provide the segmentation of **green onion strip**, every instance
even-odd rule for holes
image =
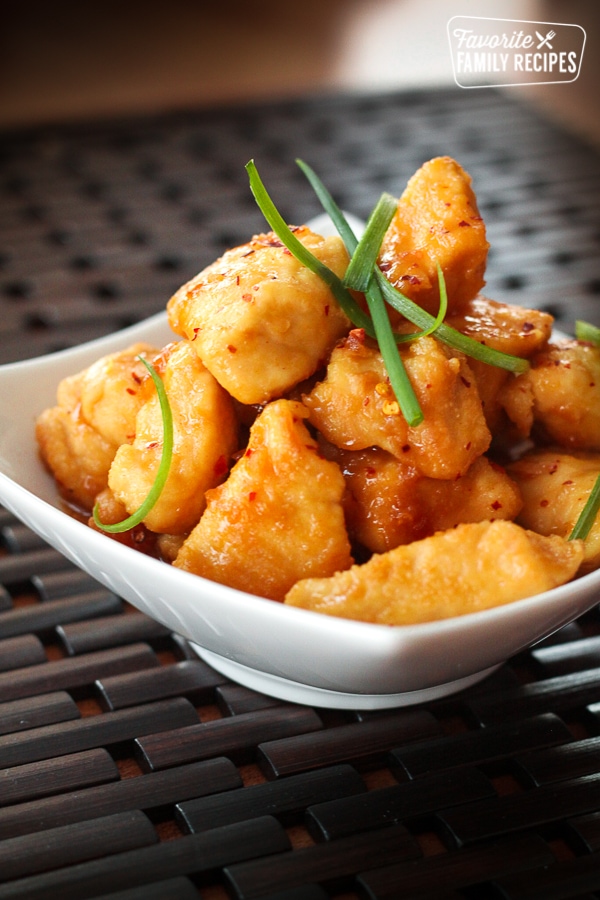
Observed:
[[[440,315],[434,317],[395,288],[387,279],[378,267],[375,267],[375,276],[385,300],[405,318],[422,330],[419,334],[410,335],[409,339],[432,333],[444,343],[468,356],[515,373],[520,374],[528,370],[529,364],[527,360],[502,352],[486,346],[440,321]],[[309,181],[318,198],[331,219],[351,254],[356,250],[356,239],[343,214],[315,172],[303,161],[297,159],[297,163]],[[438,279],[441,285],[440,271],[438,267]],[[397,336],[397,339],[407,339],[407,336]]]
[[[246,167],[249,176],[251,190],[267,222],[282,242],[298,261],[320,277],[330,288],[343,310],[354,325],[361,328],[378,342],[391,385],[401,410],[409,426],[414,427],[423,422],[423,415],[402,361],[397,351],[395,340],[383,301],[374,279],[370,278],[366,296],[371,316],[367,315],[358,305],[339,277],[313,255],[295,236],[274,205],[263,184],[252,159]],[[353,249],[348,251],[353,255],[360,244],[348,227],[345,232]],[[374,227],[380,228],[388,212],[384,212],[383,218],[378,213]],[[370,246],[366,252],[373,252]]]
[[[154,383],[158,395],[162,419],[163,435],[161,459],[155,479],[144,501],[134,513],[120,522],[113,524],[103,524],[99,518],[98,504],[95,505],[93,512],[93,519],[96,526],[108,533],[122,533],[131,529],[142,523],[145,518],[157,502],[164,488],[171,466],[173,451],[173,427],[172,412],[163,382],[152,365],[146,361],[143,357],[139,356],[140,361],[144,364]]]
[[[591,343],[596,346],[600,346],[600,328],[590,323],[584,322],[586,321],[577,320],[575,324],[575,335],[578,340]]]
[[[568,540],[585,540],[588,536],[594,524],[597,515],[600,510],[600,474],[597,479],[570,535]]]

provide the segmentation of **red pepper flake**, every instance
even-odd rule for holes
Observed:
[[[159,442],[155,440],[147,443],[146,446],[147,449],[154,449],[159,446]]]
[[[365,474],[369,477],[374,477],[376,474],[376,468],[372,467],[368,467]]]
[[[137,392],[135,389],[131,388],[126,388],[127,393],[133,396],[134,396],[138,393]]]
[[[370,403],[370,399],[369,397],[365,397],[363,401],[363,406],[367,407]]]
[[[324,308],[324,312],[326,317],[328,317],[330,308],[329,304],[326,304]]]
[[[242,294],[242,300],[246,302],[251,302],[252,300],[252,295],[249,293],[246,293]]]
[[[526,321],[525,323],[524,321],[522,328],[523,332],[528,333],[534,330],[535,326],[533,323]]]
[[[248,457],[252,456],[254,452],[253,448],[248,447],[245,452],[244,454],[247,458]]]
[[[573,480],[572,480],[568,479],[570,480],[566,480],[561,484],[566,485],[570,485],[574,483]]]
[[[248,499],[251,503],[252,502],[256,499],[256,491],[250,491],[248,495]]]
[[[461,220],[458,224],[459,227],[470,227],[470,223],[464,220]]]
[[[244,258],[255,253],[255,250],[253,249],[249,249],[249,250],[245,252],[242,256],[242,258]]]
[[[136,384],[140,385],[142,381],[142,379],[138,374],[137,372],[132,371],[131,374],[132,379],[136,382]]]
[[[361,349],[365,342],[365,331],[361,327],[350,331],[343,345],[349,349],[347,350],[353,351]]]
[[[471,449],[472,443],[470,440],[466,445],[465,448],[467,451]]]
[[[380,264],[379,262],[379,267],[383,273],[389,271],[392,267],[392,263],[388,262],[381,262]]]
[[[499,500],[495,500],[491,505],[491,508],[495,511],[496,511],[502,508],[502,504]]]
[[[234,345],[230,344],[227,347],[228,351],[232,353],[236,353],[237,352],[237,348]]]
[[[418,285],[422,282],[417,276],[413,275],[405,275],[400,277],[400,281],[408,283],[414,285]]]
[[[558,462],[555,462],[551,467],[549,470],[548,474],[552,475],[553,474],[558,470],[558,466],[559,466]]]
[[[409,452],[411,448],[410,445],[406,444],[402,446],[402,452],[405,453]]]
[[[471,385],[470,381],[463,376],[461,374],[460,379],[466,388],[470,388],[472,386]]]
[[[548,506],[549,504],[549,500],[545,499],[540,502],[540,506],[544,508]]]
[[[240,277],[241,276],[237,275],[235,281],[236,285],[239,285],[240,283]]]
[[[214,475],[218,478],[222,477],[226,472],[228,468],[228,464],[225,455],[221,455],[216,461],[213,468]]]
[[[201,328],[199,327],[194,327],[193,332],[193,336],[191,339],[192,342],[195,341],[198,336],[199,331],[200,333]]]
[[[284,254],[287,255],[291,256],[292,254],[290,250],[286,248],[284,248],[283,251]]]

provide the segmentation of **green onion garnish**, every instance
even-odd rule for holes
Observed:
[[[356,327],[363,328],[369,336],[374,337],[374,332],[370,318],[358,305],[339,277],[308,250],[293,233],[273,203],[259,175],[253,160],[250,160],[246,165],[252,193],[267,222],[282,243],[300,263],[322,279],[329,287],[344,312]]]
[[[520,375],[530,368],[527,360],[507,354],[484,345],[452,328],[440,320],[440,312],[435,318],[391,285],[379,268],[375,266],[375,276],[385,300],[408,320],[422,330],[423,335],[435,332],[435,336],[453,349],[456,349],[468,356]],[[349,253],[354,254],[358,242],[339,207],[313,169],[301,160],[296,160],[345,243]],[[406,336],[396,335],[396,341],[407,340]],[[440,282],[440,306],[444,303]],[[421,336],[420,332],[407,339],[415,339]],[[438,280],[440,281],[440,271],[438,267]],[[444,284],[444,297],[446,293]]]
[[[528,360],[508,354],[485,345],[445,324],[441,323],[435,330],[435,336],[444,343],[472,358],[517,374],[522,374],[530,368]],[[391,284],[380,269],[375,269],[377,280],[386,301],[412,323],[423,329],[431,327],[435,321],[435,317],[406,297]]]
[[[383,239],[397,208],[397,200],[389,194],[383,193],[368,219],[364,232],[352,256],[347,270],[344,277],[344,283],[348,288],[365,293],[372,277]]]
[[[578,340],[594,344],[596,346],[600,346],[600,328],[590,323],[579,320],[577,320],[575,324],[575,335]]]
[[[108,533],[122,533],[135,527],[141,523],[155,505],[163,491],[169,472],[172,460],[173,450],[173,427],[172,412],[163,382],[152,365],[142,357],[138,356],[148,371],[155,385],[159,400],[162,418],[163,434],[163,442],[161,457],[156,477],[145,499],[137,510],[131,515],[120,522],[113,524],[105,524],[100,521],[97,502],[93,511],[93,519],[96,526]]]
[[[377,340],[390,381],[400,408],[409,426],[414,427],[422,422],[423,415],[402,361],[398,353],[394,336],[381,295],[374,280],[370,279],[366,296],[371,318],[361,309],[338,276],[313,255],[292,233],[274,205],[263,184],[252,159],[246,166],[250,181],[250,186],[257,203],[269,225],[281,241],[300,263],[319,276],[329,286],[341,307],[353,324],[364,329],[367,334]],[[352,245],[352,254],[359,244],[349,228]]]
[[[574,540],[576,539],[585,540],[588,536],[594,524],[597,515],[600,510],[600,475],[599,475],[570,535],[568,540]]]
[[[444,275],[440,265],[436,262],[440,300],[439,309],[437,314],[430,326],[418,332],[406,334],[396,334],[396,339],[397,343],[414,340],[435,333],[442,323],[447,313],[448,303],[447,293]]]

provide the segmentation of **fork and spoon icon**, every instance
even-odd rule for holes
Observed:
[[[547,33],[545,37],[538,31],[536,29],[536,36],[540,42],[537,46],[537,50],[546,45],[549,49],[552,49],[552,45],[550,42],[556,35],[555,31],[551,30]]]

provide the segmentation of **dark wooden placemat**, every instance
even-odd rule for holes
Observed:
[[[366,713],[313,709],[275,701],[225,680],[194,656],[188,645],[94,582],[0,509],[0,898],[112,898],[116,900],[225,900],[399,900],[403,898],[504,898],[518,900],[600,897],[600,618],[597,608],[541,645],[511,660],[486,681],[464,693],[412,709]],[[243,165],[252,155],[288,218],[300,222],[319,211],[292,162],[299,155],[314,165],[346,208],[364,217],[383,188],[398,192],[420,162],[441,152],[455,155],[473,175],[492,243],[488,283],[489,296],[551,309],[565,329],[578,317],[599,323],[598,202],[600,164],[596,154],[500,93],[446,90],[359,98],[327,98],[131,121],[53,128],[0,136],[0,347],[2,361],[24,358],[104,334],[162,309],[171,291],[229,244],[244,240],[263,225],[249,198]]]

